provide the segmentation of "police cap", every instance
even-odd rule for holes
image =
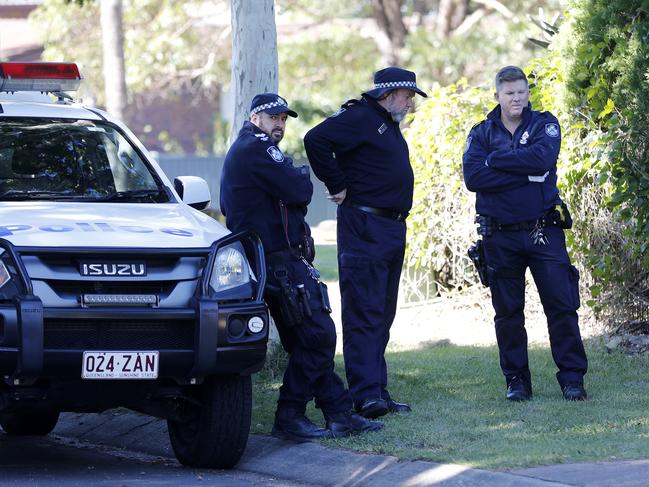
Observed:
[[[275,114],[285,113],[294,118],[298,117],[298,114],[294,111],[290,109],[286,100],[277,94],[273,93],[262,93],[255,96],[252,101],[250,109],[250,114],[252,115],[263,111],[271,115],[277,115]]]
[[[416,82],[416,73],[397,67],[388,67],[378,71],[374,75],[374,88],[362,93],[373,98],[379,98],[387,92],[402,88],[411,90],[424,97],[427,97],[426,93],[417,87]]]

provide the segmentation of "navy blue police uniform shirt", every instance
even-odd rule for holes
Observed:
[[[412,168],[410,164],[408,146],[402,135],[398,124],[392,120],[390,113],[370,97],[365,96],[360,100],[351,100],[344,104],[338,112],[307,132],[304,141],[306,152],[315,175],[324,182],[330,194],[336,194],[346,188],[348,199],[356,204],[405,212],[409,211],[412,206],[414,177]]]
[[[524,109],[522,122],[513,135],[506,129],[501,120],[501,108],[499,104],[495,109],[490,112],[485,120],[473,127],[467,139],[463,157],[463,170],[465,183],[469,190],[476,193],[476,212],[481,215],[494,217],[499,223],[509,224],[538,219],[557,204],[561,202],[557,185],[556,165],[561,143],[561,135],[558,120],[551,113],[534,111],[529,106]],[[549,171],[544,183],[530,182],[528,176],[541,176]]]
[[[304,230],[304,217],[313,192],[313,186],[308,174],[300,172],[263,131],[247,120],[226,156],[221,176],[220,195],[221,212],[225,215],[227,227],[233,232],[251,230],[260,235],[266,253],[288,249],[280,211],[280,199],[286,205],[288,234],[291,245],[298,245]]]

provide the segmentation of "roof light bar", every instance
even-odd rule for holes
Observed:
[[[74,91],[78,89],[82,78],[76,64],[74,63],[0,63],[0,91],[12,92],[19,91],[38,91],[45,92]]]

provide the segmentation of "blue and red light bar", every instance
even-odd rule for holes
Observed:
[[[47,62],[17,63],[6,62],[0,64],[0,91],[10,92],[23,91],[57,92],[62,91],[76,91],[82,79],[76,63],[51,63]]]

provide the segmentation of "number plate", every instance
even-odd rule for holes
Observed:
[[[158,377],[159,355],[159,351],[83,351],[82,376],[83,379],[155,379]]]

